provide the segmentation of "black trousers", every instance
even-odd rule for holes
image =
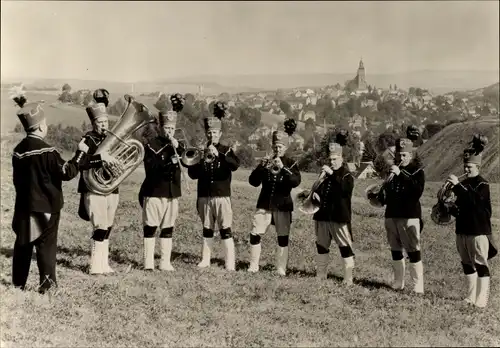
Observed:
[[[26,240],[25,235],[28,231],[17,231],[16,240],[14,246],[12,270],[12,281],[14,286],[24,289],[28,278],[32,258],[33,246],[36,250],[36,255],[40,278],[40,286],[39,291],[43,293],[50,288],[57,285],[56,272],[56,262],[57,242],[58,230],[60,218],[60,213],[56,213],[51,216],[40,237],[31,242],[22,242]]]

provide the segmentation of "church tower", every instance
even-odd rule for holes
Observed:
[[[365,76],[365,72],[364,65],[362,59],[361,59],[359,63],[359,65],[357,73],[357,89],[360,90],[367,90],[367,85]]]

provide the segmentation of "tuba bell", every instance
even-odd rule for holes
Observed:
[[[453,223],[455,219],[453,214],[456,214],[457,210],[455,203],[456,198],[452,190],[453,187],[452,184],[447,181],[443,185],[438,192],[437,195],[438,202],[432,207],[431,212],[431,218],[433,222],[439,225],[448,225]],[[458,177],[459,180],[468,174],[465,173]]]
[[[156,120],[145,105],[137,101],[131,95],[125,95],[124,98],[128,103],[126,108],[118,121],[111,130],[107,130],[107,135],[103,142],[99,145],[95,154],[108,153],[117,159],[121,164],[117,167],[112,167],[105,165],[101,168],[87,170],[83,171],[83,178],[90,191],[97,194],[105,195],[114,191],[121,183],[126,178],[138,167],[143,160],[145,151],[143,145],[139,139],[139,130],[148,124],[156,122]]]

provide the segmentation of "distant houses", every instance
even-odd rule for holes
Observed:
[[[355,163],[351,162],[346,163],[347,168],[356,179],[366,179],[373,178],[377,176],[377,172],[376,172],[373,164],[370,160],[370,162],[361,162],[358,167]]]

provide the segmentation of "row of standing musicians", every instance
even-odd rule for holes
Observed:
[[[12,277],[13,285],[24,289],[28,278],[32,249],[36,247],[40,279],[39,292],[44,293],[56,284],[56,256],[58,227],[63,201],[61,182],[73,179],[81,171],[108,165],[119,165],[109,154],[93,155],[105,137],[108,121],[105,104],[95,103],[86,109],[93,128],[84,135],[73,158],[69,161],[63,160],[55,148],[45,142],[47,127],[44,111],[39,103],[24,102],[17,113],[27,135],[15,148],[13,154],[13,179],[16,192],[15,210],[12,225],[16,238],[14,248]],[[159,235],[161,250],[160,270],[174,271],[171,261],[172,241],[181,193],[181,170],[177,155],[181,155],[186,146],[174,138],[178,113],[172,110],[158,113],[160,134],[145,145],[144,165],[146,176],[139,193],[143,214],[144,269],[154,270],[155,236]],[[385,203],[385,227],[392,257],[393,278],[392,286],[396,291],[405,288],[405,271],[408,266],[414,293],[424,294],[424,270],[421,253],[422,214],[420,200],[425,184],[424,170],[420,162],[414,158],[415,148],[410,139],[402,138],[397,141],[395,150],[401,161],[400,166],[392,165],[389,171],[395,175],[381,193],[379,199]],[[464,170],[468,178],[461,182],[452,174],[448,180],[453,186],[460,212],[456,220],[456,246],[462,264],[467,286],[465,301],[478,307],[486,307],[488,300],[490,276],[488,263],[491,231],[491,207],[488,182],[478,174],[482,158],[480,154],[464,158]],[[214,231],[217,227],[224,247],[225,267],[228,271],[235,271],[235,247],[232,235],[231,174],[239,168],[240,161],[231,148],[218,142],[222,133],[222,120],[215,117],[206,117],[204,122],[209,148],[217,159],[209,164],[202,161],[188,168],[189,177],[197,181],[197,209],[202,225],[203,242],[201,268],[210,267]],[[291,190],[301,184],[301,175],[291,159],[284,155],[288,144],[288,134],[280,130],[272,132],[272,147],[277,156],[278,174],[267,170],[266,163],[261,163],[250,173],[249,182],[254,187],[262,186],[253,218],[253,227],[250,233],[250,259],[249,272],[258,272],[261,249],[261,237],[272,224],[277,232],[276,268],[279,275],[285,276],[288,262],[288,248],[293,206]],[[343,284],[353,284],[354,255],[351,225],[351,198],[355,180],[343,163],[342,146],[332,140],[328,150],[329,164],[321,169],[328,175],[313,196],[319,201],[320,209],[314,215],[317,253],[316,264],[317,278],[326,279],[332,238],[338,246],[344,267]],[[91,223],[93,229],[89,274],[101,274],[114,272],[109,264],[109,241],[119,200],[118,188],[109,195],[98,195],[89,191],[81,177],[77,189],[81,195],[79,216]],[[409,264],[405,263],[404,250],[408,254]]]

